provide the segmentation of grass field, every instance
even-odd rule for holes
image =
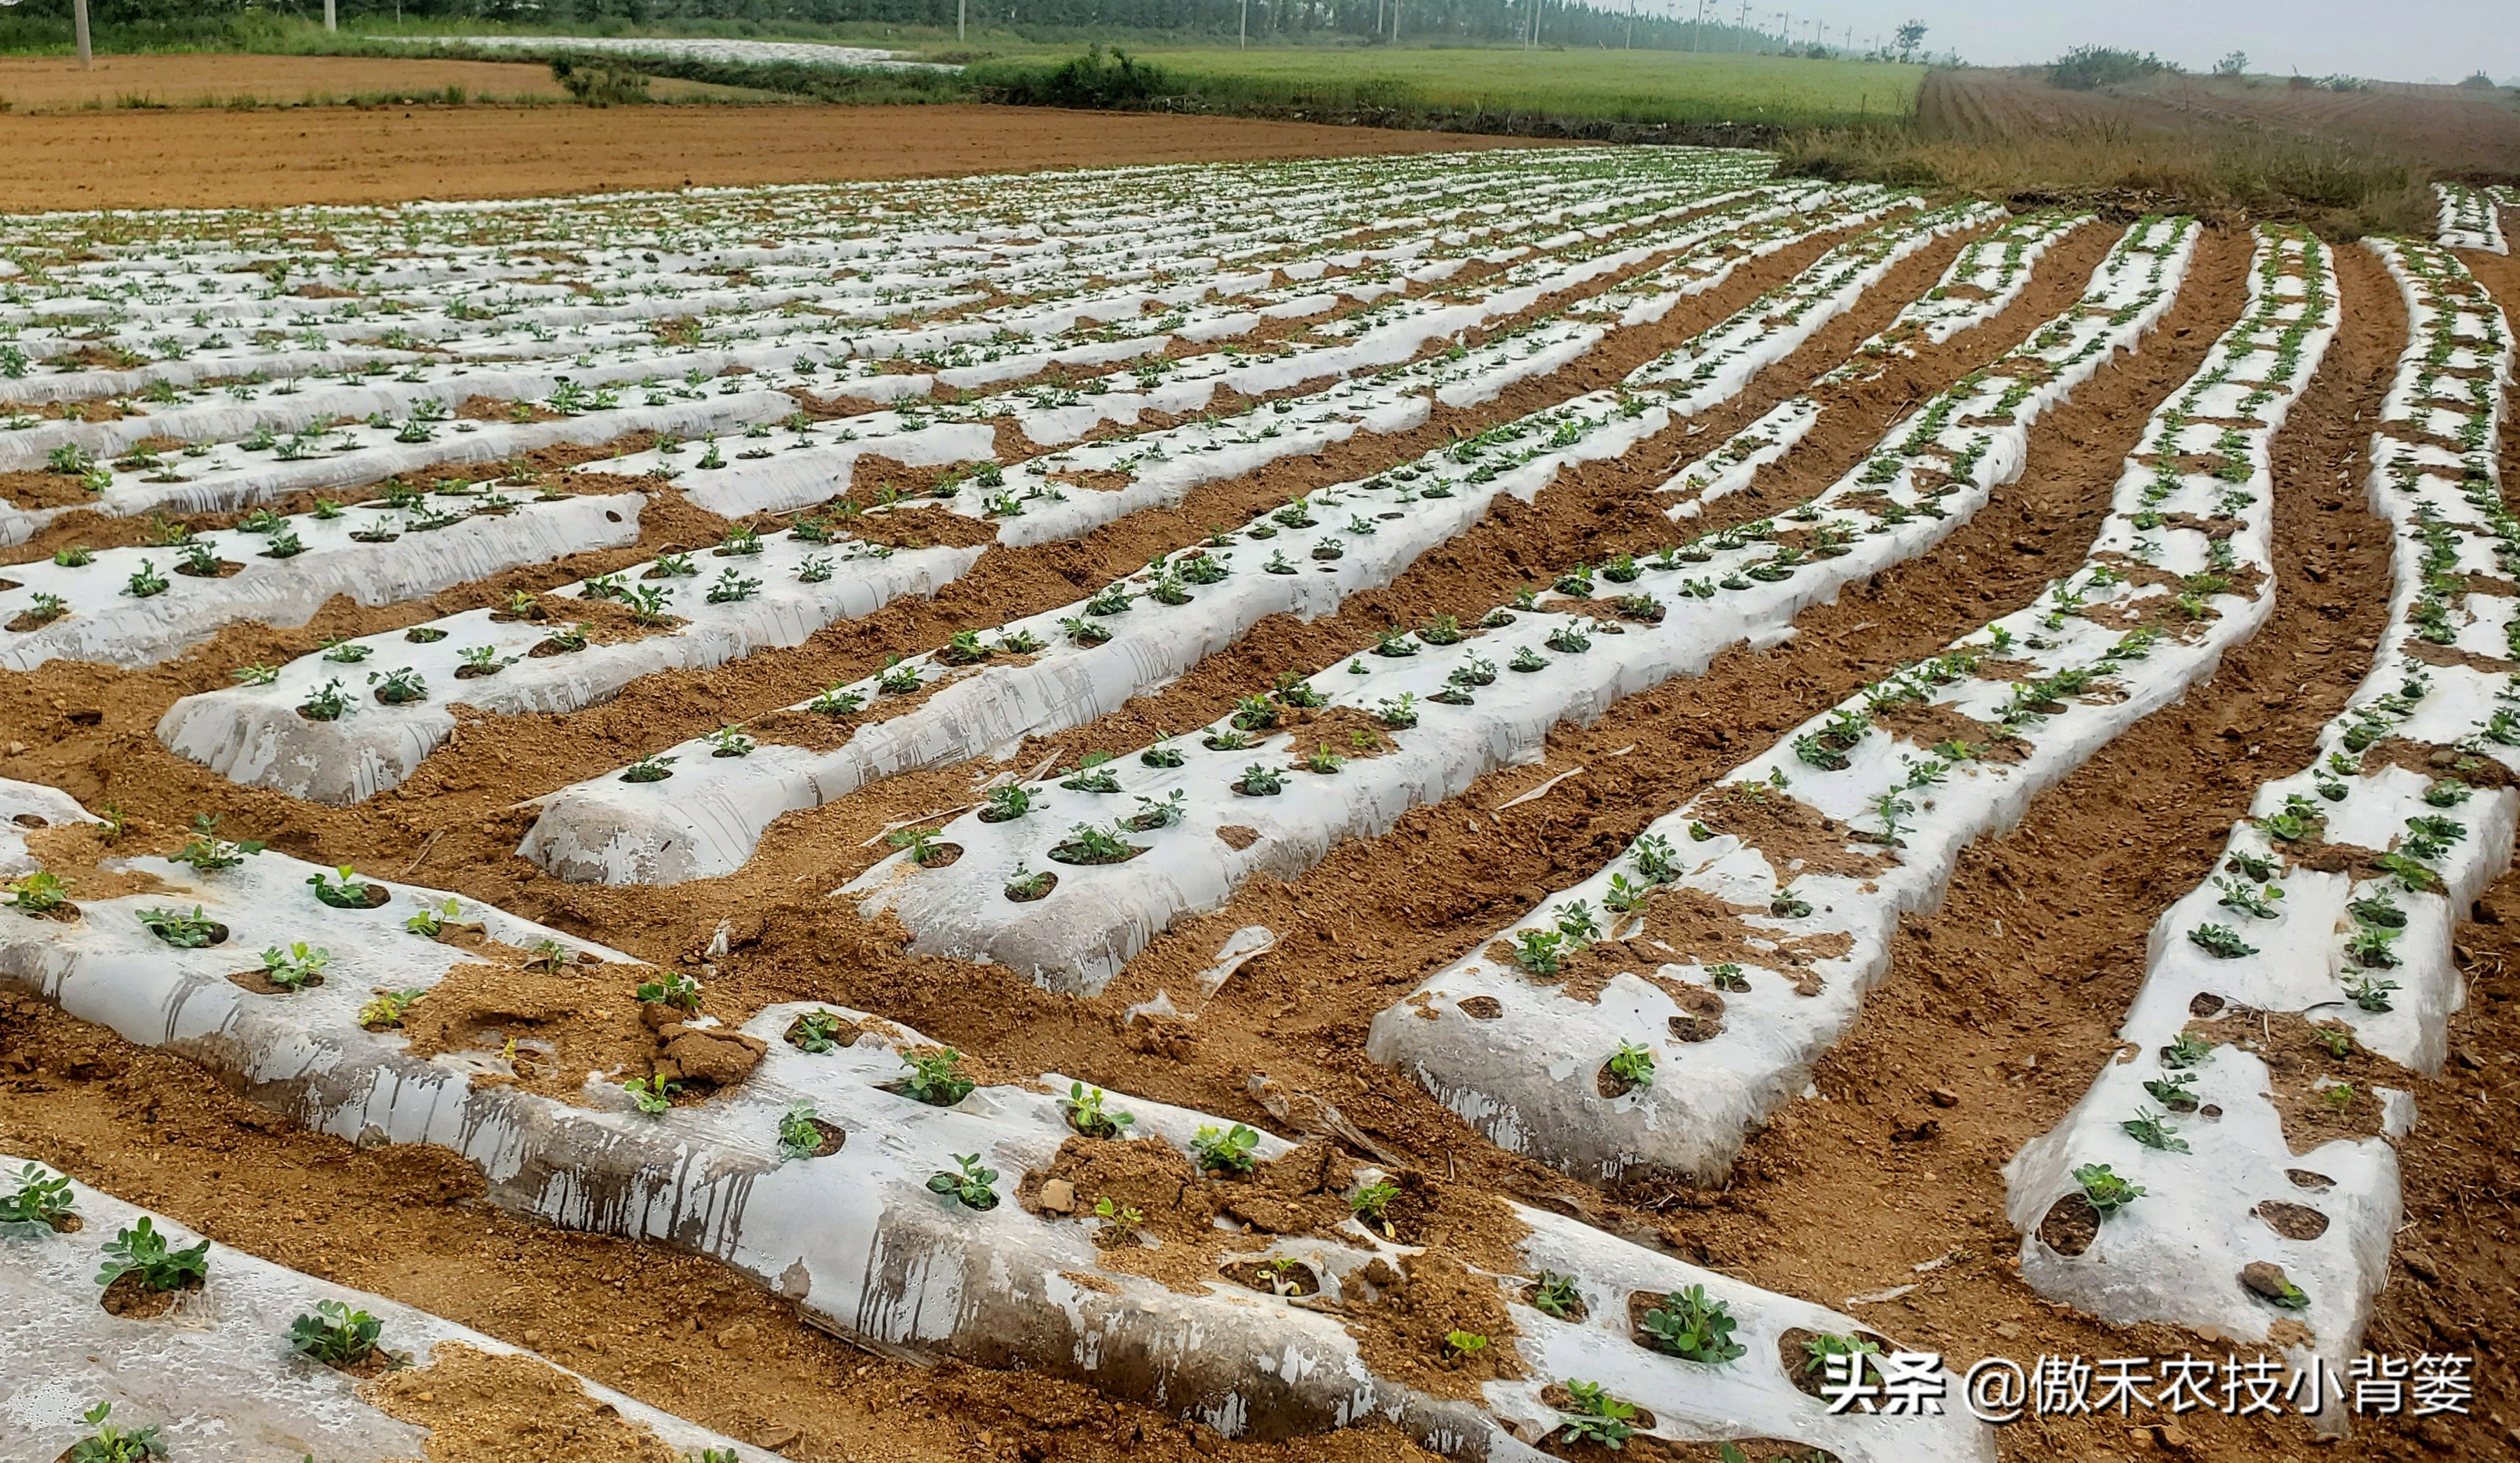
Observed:
[[[1653,123],[1733,122],[1789,128],[1910,115],[1925,69],[1921,66],[1655,51],[1526,51],[1488,49],[1203,49],[1145,51],[1141,57],[1204,93],[1244,94],[1296,106],[1407,105]]]

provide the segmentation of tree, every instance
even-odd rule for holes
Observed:
[[[2234,50],[2218,61],[2212,69],[2214,75],[2236,78],[2246,75],[2249,59],[2243,51]]]
[[[1910,60],[1927,32],[1927,24],[1921,19],[1912,19],[1896,28],[1895,37],[1902,61]]]

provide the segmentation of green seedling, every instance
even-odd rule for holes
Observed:
[[[1393,1224],[1387,1213],[1388,1205],[1402,1192],[1397,1184],[1386,1180],[1377,1180],[1362,1186],[1350,1199],[1351,1213],[1362,1223],[1380,1232],[1388,1239],[1397,1239]]]
[[[901,1059],[911,1072],[902,1081],[902,1091],[915,1100],[936,1107],[950,1107],[960,1102],[977,1087],[976,1081],[964,1074],[961,1067],[962,1055],[958,1050],[951,1047],[900,1054]]]
[[[14,1193],[0,1197],[0,1223],[38,1223],[59,1229],[61,1220],[72,1215],[74,1203],[71,1183],[66,1176],[50,1172],[38,1165],[27,1163],[18,1172],[18,1186]]]
[[[1605,1065],[1610,1076],[1632,1087],[1650,1087],[1654,1081],[1655,1057],[1649,1048],[1631,1042],[1623,1042]]]
[[[2092,1208],[2104,1217],[2142,1196],[2146,1190],[2113,1173],[2108,1164],[2093,1164],[2075,1168],[2072,1174]]]
[[[155,908],[138,911],[138,919],[163,941],[177,948],[203,948],[215,942],[221,928],[205,917],[200,905],[189,914],[175,909]]]
[[[2258,948],[2249,944],[2230,927],[2206,923],[2190,931],[2187,937],[2190,942],[2214,956],[2227,959],[2238,958],[2259,953]]]
[[[399,1027],[407,1011],[427,993],[421,987],[398,989],[377,988],[357,1015],[358,1025],[368,1029],[389,1029]]]
[[[662,1115],[671,1108],[673,1095],[680,1090],[681,1084],[659,1073],[645,1078],[635,1078],[623,1083],[623,1089],[632,1099],[640,1113],[651,1117]]]
[[[2187,1142],[2175,1136],[2178,1130],[2164,1121],[2161,1115],[2139,1108],[2136,1118],[2122,1121],[2120,1125],[2123,1131],[2146,1148],[2183,1154],[2190,1152]]]
[[[1552,1437],[1558,1441],[1570,1444],[1597,1443],[1608,1450],[1620,1451],[1636,1432],[1630,1422],[1636,1415],[1636,1407],[1609,1395],[1601,1384],[1569,1378],[1564,1385],[1570,1397],[1570,1406],[1559,1408],[1559,1421]]]
[[[1106,1093],[1099,1087],[1089,1087],[1081,1082],[1071,1082],[1069,1094],[1057,1100],[1071,1125],[1080,1134],[1094,1138],[1115,1140],[1125,1137],[1127,1128],[1135,1122],[1134,1114],[1105,1111]]]
[[[319,901],[329,906],[346,909],[365,909],[383,901],[377,896],[381,891],[367,883],[348,865],[336,867],[333,878],[319,872],[308,877],[305,882],[312,887]]]
[[[126,1227],[103,1247],[104,1263],[95,1283],[107,1288],[127,1274],[137,1276],[143,1289],[156,1295],[195,1285],[206,1278],[209,1242],[206,1238],[187,1249],[172,1249],[148,1215],[142,1215],[134,1226]]]
[[[74,1441],[60,1463],[140,1463],[168,1456],[168,1446],[160,1438],[158,1424],[129,1431],[108,1421],[112,1405],[100,1401],[81,1414],[81,1420],[94,1431],[88,1437]]]
[[[926,1186],[930,1191],[953,1199],[964,1207],[982,1212],[994,1209],[1000,1200],[991,1187],[999,1176],[998,1170],[978,1166],[979,1155],[952,1155],[958,1166],[956,1170],[937,1171],[927,1179]]]
[[[1529,1293],[1530,1303],[1544,1313],[1562,1320],[1572,1320],[1580,1317],[1585,1308],[1572,1276],[1543,1270]]]
[[[799,1101],[788,1105],[778,1123],[778,1138],[783,1158],[790,1160],[810,1159],[818,1154],[824,1142],[824,1134],[815,1122],[816,1111],[811,1101]]]
[[[1246,1176],[1254,1169],[1258,1133],[1243,1124],[1235,1123],[1225,1130],[1207,1124],[1196,1129],[1192,1145],[1200,1171],[1222,1175]]]
[[[293,992],[320,982],[324,970],[333,957],[327,949],[310,946],[302,941],[294,941],[286,950],[276,945],[262,951],[263,977],[269,983]]]
[[[68,882],[49,872],[37,871],[9,882],[5,887],[11,904],[22,914],[38,916],[55,913],[68,905]]]
[[[218,838],[215,832],[222,815],[200,813],[194,819],[192,840],[170,857],[170,862],[186,863],[204,875],[241,865],[248,856],[259,854],[268,846],[258,841],[228,842]]]
[[[1647,1311],[1640,1323],[1655,1349],[1686,1359],[1716,1364],[1726,1363],[1746,1354],[1746,1347],[1730,1339],[1737,1324],[1724,1302],[1708,1299],[1702,1286],[1665,1295],[1662,1303]]]
[[[292,1323],[288,1334],[292,1349],[336,1369],[360,1366],[376,1353],[383,1323],[372,1314],[339,1302],[326,1301],[317,1303],[314,1314],[301,1314]]]

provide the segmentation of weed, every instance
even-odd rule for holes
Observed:
[[[209,1241],[205,1238],[188,1249],[172,1249],[148,1215],[142,1215],[134,1226],[126,1227],[103,1247],[104,1263],[95,1283],[109,1287],[125,1274],[136,1274],[146,1292],[162,1294],[205,1280]]]
[[[1102,1139],[1120,1139],[1134,1122],[1134,1115],[1106,1111],[1106,1094],[1102,1089],[1072,1081],[1069,1093],[1057,1101],[1073,1128],[1082,1135]]]
[[[930,1191],[951,1198],[964,1207],[982,1212],[994,1209],[1000,1201],[992,1186],[999,1176],[998,1170],[979,1166],[979,1154],[953,1156],[958,1169],[937,1171],[927,1179],[926,1186]]]
[[[901,1080],[904,1093],[915,1100],[936,1107],[953,1107],[975,1089],[977,1082],[961,1071],[962,1054],[957,1050],[949,1047],[901,1054],[901,1059],[911,1072]]]
[[[1204,1124],[1196,1130],[1192,1145],[1199,1170],[1213,1174],[1238,1176],[1248,1175],[1255,1167],[1258,1133],[1243,1124],[1234,1123],[1227,1130]]]
[[[1655,1349],[1687,1359],[1717,1364],[1729,1362],[1746,1354],[1746,1347],[1730,1340],[1736,1324],[1725,1303],[1707,1297],[1702,1286],[1691,1286],[1688,1290],[1665,1295],[1662,1304],[1646,1311],[1641,1323]]]

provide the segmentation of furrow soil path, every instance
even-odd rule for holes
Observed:
[[[1661,1214],[1682,1249],[1795,1293],[1843,1299],[1918,1279],[1910,1265],[1951,1256],[1915,1292],[1867,1312],[1910,1342],[1958,1355],[2221,1355],[2231,1348],[2166,1325],[2109,1328],[2042,1302],[2017,1279],[1999,1166],[2083,1096],[2143,974],[2147,934],[2165,906],[2196,886],[2262,782],[2299,768],[2365,670],[2387,606],[2389,531],[2362,506],[2369,431],[2406,334],[2397,289],[2367,250],[2337,248],[2343,322],[2321,371],[2274,442],[2276,600],[2270,621],[2182,705],[2143,721],[2037,801],[2016,829],[1968,851],[1936,914],[1905,920],[1892,956],[1898,978],[1868,997],[1866,1012],[1815,1077],[1820,1098],[1788,1109],[1749,1145],[1723,1194],[1642,1187],[1620,1197]],[[2199,1410],[2178,1420],[2197,1455],[2287,1459],[2316,1457],[2305,1419],[2236,1421]],[[2124,1444],[2126,1421],[2029,1417],[2004,1431],[2007,1459],[2072,1458]]]

